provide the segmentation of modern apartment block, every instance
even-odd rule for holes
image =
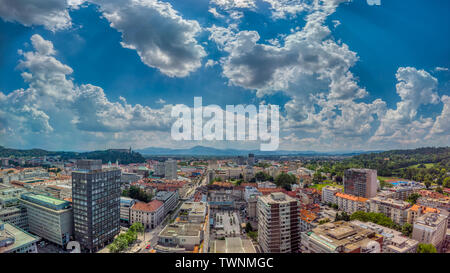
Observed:
[[[299,248],[300,233],[299,226],[299,201],[281,192],[277,192],[264,196],[258,196],[257,206],[258,220],[258,241],[264,252],[269,253],[286,253],[297,252]]]
[[[73,234],[73,211],[70,202],[54,198],[49,196],[28,193],[21,195],[20,201],[27,210],[29,231],[30,232],[39,236],[47,240],[63,247],[70,241],[70,238]]]
[[[343,177],[344,185],[344,192],[351,195],[369,198],[376,196],[378,187],[377,180],[377,171],[370,169],[347,169],[344,173],[344,179]]]
[[[337,203],[339,210],[345,211],[346,213],[351,214],[357,211],[367,211],[367,203],[368,199],[367,198],[341,193],[339,192],[335,194],[336,205]]]
[[[341,190],[343,189],[336,187],[330,186],[326,186],[322,188],[322,203],[329,204],[327,203],[337,204],[335,194],[343,191]]]
[[[378,197],[371,198],[368,203],[369,205],[369,212],[382,213],[388,217],[392,219],[392,221],[400,225],[402,225],[407,222],[408,212],[410,205],[409,203],[404,201],[388,198],[377,196]]]
[[[439,252],[445,244],[447,228],[448,224],[447,219],[448,216],[436,213],[427,213],[416,219],[413,228],[412,238],[420,242],[434,245]]]
[[[74,219],[74,227],[75,239],[81,244],[82,248],[91,252],[103,247],[108,243],[119,233],[120,223],[120,188],[121,170],[114,167],[102,169],[101,160],[77,160],[77,168],[72,173],[72,180]]]
[[[166,179],[175,180],[177,179],[177,162],[174,160],[170,159],[166,161],[165,161],[164,165],[165,167],[165,171],[164,176]]]

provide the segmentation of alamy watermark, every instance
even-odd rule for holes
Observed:
[[[278,149],[279,143],[279,105],[259,105],[259,109],[254,105],[226,105],[225,111],[217,105],[202,106],[202,97],[194,97],[194,106],[193,108],[180,104],[173,106],[171,116],[177,119],[172,126],[171,131],[171,135],[172,139],[178,141],[182,140],[235,141],[260,141],[260,151],[274,151]],[[205,123],[203,119],[207,119]]]

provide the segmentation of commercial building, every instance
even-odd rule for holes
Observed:
[[[18,227],[24,230],[28,230],[28,216],[26,208],[23,206],[19,206],[15,207],[11,207],[0,209],[0,220]]]
[[[255,163],[255,155],[251,153],[249,154],[248,155],[248,165],[253,166]]]
[[[383,236],[383,240],[382,251],[384,253],[415,253],[419,242],[416,240],[406,237],[400,232],[377,224],[369,222],[363,222],[356,220],[350,222],[363,228],[369,229]]]
[[[299,226],[299,202],[295,199],[281,192],[277,192],[264,196],[258,196],[257,206],[258,220],[258,241],[264,252],[271,253],[290,253],[297,252],[299,248],[300,233]]]
[[[335,195],[337,206],[338,204],[338,209],[344,211],[349,214],[351,214],[357,211],[367,211],[367,202],[369,199],[352,195],[341,193],[336,193]]]
[[[335,194],[338,193],[342,192],[342,189],[337,187],[330,186],[326,186],[322,188],[322,203],[329,204],[327,203],[337,204]]]
[[[426,213],[418,218],[415,222],[413,228],[412,238],[422,243],[431,244],[435,246],[438,251],[441,251],[444,245],[446,238],[447,227],[448,225],[447,218],[448,216],[436,213]]]
[[[209,252],[212,253],[256,253],[256,250],[251,240],[245,239],[243,239],[239,237],[228,237],[224,239],[226,240],[214,240],[211,244]]]
[[[101,160],[77,160],[77,169],[72,172],[72,179],[75,239],[81,244],[82,248],[91,251],[96,251],[112,241],[115,236],[119,233],[120,223],[120,186],[121,170],[113,167],[112,168],[102,169]]]
[[[124,197],[120,197],[120,220],[124,222],[129,223],[130,221],[130,211],[131,207],[135,204],[135,200],[131,198]]]
[[[8,223],[2,222],[0,219],[0,253],[37,253],[37,248],[36,244],[40,239],[39,237],[32,235],[17,227]]]
[[[28,193],[21,195],[20,201],[27,210],[29,231],[47,240],[63,247],[70,241],[70,238],[73,234],[73,211],[70,202],[54,198],[49,196]]]
[[[27,190],[23,188],[14,187],[9,185],[4,185],[0,184],[0,208],[10,207],[13,206],[17,206],[19,203],[19,199],[21,195],[22,194],[27,192]]]
[[[376,196],[378,187],[377,180],[377,171],[370,169],[347,169],[344,173],[344,179],[343,177],[344,187],[344,193],[348,194],[361,197],[370,198]]]
[[[301,233],[301,238],[302,252],[307,253],[382,253],[383,236],[369,229],[361,227],[350,222],[339,221],[336,222],[319,225],[311,231]]]
[[[166,179],[175,180],[177,179],[177,162],[174,160],[170,159],[166,161],[165,162],[164,164],[165,170],[164,176]]]
[[[407,222],[408,210],[410,208],[410,204],[407,202],[399,200],[377,196],[378,197],[371,198],[368,203],[369,205],[369,212],[382,213],[388,217],[392,219],[392,221],[400,225],[402,225]]]
[[[198,249],[204,238],[204,224],[200,223],[177,223],[169,224],[158,234],[158,244],[153,248],[157,251],[155,252],[164,253],[168,252],[173,253],[178,253],[193,252],[196,248]]]
[[[164,215],[164,211],[163,202],[158,200],[154,200],[148,203],[142,202],[137,202],[131,207],[130,212],[130,224],[137,222],[143,223],[145,229],[153,229],[163,221]]]
[[[156,194],[155,199],[162,202],[163,204],[163,214],[166,215],[173,210],[177,206],[179,198],[179,195],[177,190],[173,191],[158,191]]]
[[[180,221],[182,221],[192,223],[203,223],[207,214],[207,203],[203,202],[184,202],[179,211],[179,217]]]

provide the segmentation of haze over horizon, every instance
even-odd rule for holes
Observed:
[[[152,147],[179,149],[200,146],[222,149],[259,150],[260,141],[173,141],[169,132],[174,120],[170,115],[173,104],[185,104],[192,107],[194,96],[201,96],[205,105],[271,104],[280,105],[280,150],[329,152],[346,151],[373,151],[450,145],[450,59],[449,36],[450,20],[446,13],[450,8],[450,2],[441,3],[412,0],[406,5],[403,0],[377,1],[355,0],[299,0],[287,1],[257,0],[189,0],[177,1],[139,0],[83,0],[15,1],[0,1],[0,57],[0,146],[19,149],[39,148],[54,151],[87,151],[132,147],[136,150]]]

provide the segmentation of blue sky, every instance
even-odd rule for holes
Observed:
[[[379,5],[369,5],[366,0],[283,0],[185,0],[181,1],[131,0],[60,1],[0,0],[0,145],[17,148],[43,148],[55,150],[85,150],[115,147],[187,147],[197,145],[251,149],[258,144],[249,142],[177,142],[170,139],[170,106],[177,104],[192,106],[194,96],[203,96],[203,104],[216,104],[223,107],[228,104],[277,104],[281,109],[280,149],[330,151],[411,148],[425,146],[449,146],[450,86],[449,9],[449,1],[423,1],[381,0]]]

